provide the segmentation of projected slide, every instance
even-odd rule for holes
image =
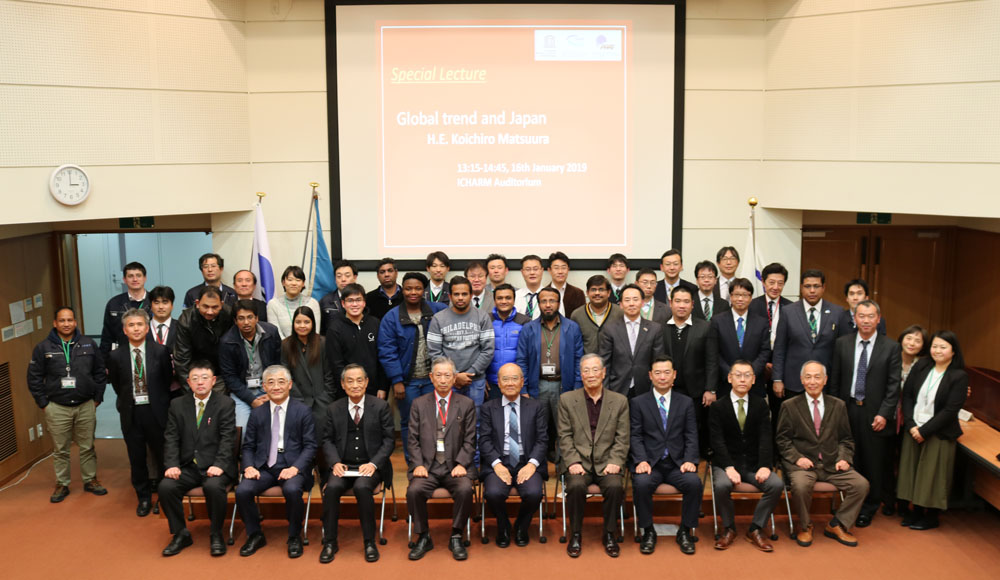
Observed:
[[[617,22],[553,25],[496,22],[488,24],[379,24],[380,104],[381,115],[380,156],[384,248],[436,248],[446,244],[474,247],[623,246],[627,244],[629,198],[627,124],[628,23]],[[530,216],[543,206],[570,223],[587,223],[593,209],[578,202],[589,197],[607,200],[600,213],[601,228],[542,228],[527,220],[513,240],[509,228],[481,228],[466,240],[455,240],[452,231],[431,228],[412,216],[426,213],[429,204],[468,210],[470,218],[504,200],[506,206]]]

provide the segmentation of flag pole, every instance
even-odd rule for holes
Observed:
[[[318,256],[317,246],[318,242],[318,237],[323,232],[316,232],[312,235],[310,272],[307,289],[307,295],[311,297],[314,284],[316,272],[316,263]],[[316,202],[319,198],[317,190],[320,184],[317,182],[309,182],[312,189],[310,204],[310,223],[312,220],[313,210],[317,206]],[[308,239],[308,233],[313,227],[311,222],[310,228],[307,232],[307,241]]]
[[[256,196],[258,199],[257,205],[261,205],[263,199],[266,195],[266,192],[256,192]],[[251,252],[250,264],[247,269],[252,269],[253,264],[254,252],[253,244],[252,243]]]
[[[751,231],[753,243],[753,247],[756,257],[756,238],[755,215],[755,209],[758,204],[758,201],[756,197],[750,197],[748,200],[748,204],[750,207],[750,213]]]

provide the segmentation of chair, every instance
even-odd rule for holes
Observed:
[[[653,496],[672,496],[673,501],[679,501],[683,499],[683,495],[676,487],[662,482],[653,492]],[[639,533],[637,514],[634,500],[632,504],[633,511],[634,533],[634,541],[637,543],[641,541],[641,537]],[[696,528],[691,530],[694,542],[698,541]],[[634,486],[633,493],[634,495]]]
[[[480,480],[477,484],[478,489],[477,493],[480,500],[480,513],[481,543],[485,544],[489,543],[489,539],[486,535],[486,521],[485,510],[486,506],[484,496],[483,482]],[[544,481],[542,487],[543,494],[542,499],[539,505],[539,512],[538,516],[539,520],[539,543],[547,543],[547,538],[544,533],[544,529],[543,522],[545,514],[545,508],[547,504],[547,490]],[[520,497],[517,487],[511,486],[509,497]]]
[[[816,500],[817,496],[831,499],[831,514],[836,512],[834,501],[839,497],[840,502],[844,502],[844,494],[837,489],[832,483],[824,481],[816,481],[813,488],[812,500]],[[794,531],[794,526],[789,498],[791,493],[791,489],[790,480],[785,472],[782,470],[782,477],[785,488],[785,498],[789,516],[789,529],[790,537],[794,539],[796,535]]]
[[[561,499],[562,513],[562,534],[559,539],[560,543],[567,543],[567,537],[566,495],[565,488],[565,475],[560,475],[556,490],[556,497]],[[619,520],[620,528],[620,534],[617,540],[619,543],[624,542],[624,500],[623,504],[620,508]],[[587,498],[602,496],[600,487],[595,483],[588,485],[587,494]],[[622,485],[627,489],[627,471]]]
[[[757,486],[746,482],[743,482],[733,487],[730,495],[734,499],[743,499],[758,498],[764,494]],[[719,531],[719,521],[717,513],[714,486],[714,474],[711,463],[707,467],[711,484],[712,495],[713,523],[714,537],[718,540],[720,536]],[[770,539],[774,541],[778,540],[774,515],[773,510],[770,517],[771,527],[771,532]],[[788,492],[787,487],[783,491],[785,496],[786,506],[789,511],[789,520],[791,520],[790,504],[787,496]]]
[[[303,519],[303,524],[302,539],[303,545],[309,545],[309,540],[307,535],[311,501],[313,490],[319,480],[318,475],[313,467],[313,485],[303,492],[306,494],[305,507],[305,513]],[[260,508],[260,498],[284,498],[281,485],[276,485],[265,490],[255,498],[258,505],[258,511]],[[232,512],[228,545],[234,545],[234,526],[236,518],[237,507],[234,502],[233,512]],[[242,481],[243,476],[241,472],[239,480]],[[263,519],[263,513],[260,518]]]
[[[187,501],[189,510],[188,521],[194,521],[195,517],[192,498],[201,498],[204,502],[204,490],[200,485],[188,491],[184,496]],[[236,427],[236,435],[233,444],[233,450],[234,456],[238,461],[242,436],[242,427]],[[230,535],[228,539],[228,544],[232,546],[234,542],[232,534],[232,524],[230,530]],[[234,490],[237,482],[230,483],[228,491]],[[234,506],[234,515],[235,513],[235,504]]]
[[[453,498],[451,494],[445,487],[438,487],[433,492],[428,501],[439,500],[449,500]],[[407,531],[408,547],[412,549],[415,543],[412,540],[412,514],[407,514]],[[465,538],[463,541],[464,546],[468,547],[471,543],[471,517],[467,520]],[[473,486],[473,509],[475,502],[475,492],[476,486]]]
[[[394,488],[391,481],[386,486],[386,482],[380,482],[373,491],[373,495],[377,495],[381,494],[381,502],[379,526],[378,532],[379,536],[379,545],[387,545],[387,540],[384,536],[385,505],[388,491],[392,493],[392,505],[393,513],[391,517],[392,521],[397,521],[398,517]],[[344,493],[354,498],[354,492],[353,487]]]

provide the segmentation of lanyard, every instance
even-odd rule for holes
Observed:
[[[554,340],[556,336],[559,331],[559,326],[552,330],[547,330],[543,324],[542,329],[542,335],[546,342],[546,360],[551,362],[551,351]],[[546,334],[549,334],[547,339]]]
[[[142,357],[140,356],[135,361],[137,368],[138,379],[142,380],[144,375],[144,365],[142,361]]]
[[[447,411],[450,406],[450,397],[444,400],[446,403],[444,408],[443,413],[439,402],[438,404],[438,414],[441,419],[442,426],[446,426]],[[442,399],[437,399],[440,401]]]
[[[70,362],[71,358],[70,354],[72,341],[67,342],[61,341],[63,351],[65,357],[66,363],[67,377],[70,373]]]
[[[431,302],[438,302],[443,292],[443,285],[436,296],[435,295],[432,288],[428,288],[428,293],[431,299]]]
[[[249,365],[248,370],[252,368],[254,364],[255,358],[255,350],[253,344],[256,338],[255,334],[254,340],[248,341],[244,338],[244,345],[247,351],[249,361]]]
[[[292,310],[289,309],[289,302],[287,297],[283,297],[285,309],[288,315],[289,321],[294,330],[294,320],[292,314]],[[301,301],[302,297],[301,292],[297,298],[296,305],[296,310],[301,306]]]

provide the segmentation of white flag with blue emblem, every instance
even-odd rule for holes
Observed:
[[[763,261],[760,257],[755,241],[754,208],[750,209],[750,221],[748,231],[746,244],[742,254],[738,272],[739,277],[748,279],[754,285],[754,297],[762,295],[763,289],[761,271],[764,265]]]
[[[256,277],[257,283],[253,296],[266,302],[273,297],[275,288],[274,274],[270,257],[270,252],[261,204],[257,202],[256,210],[254,234],[250,270]]]

